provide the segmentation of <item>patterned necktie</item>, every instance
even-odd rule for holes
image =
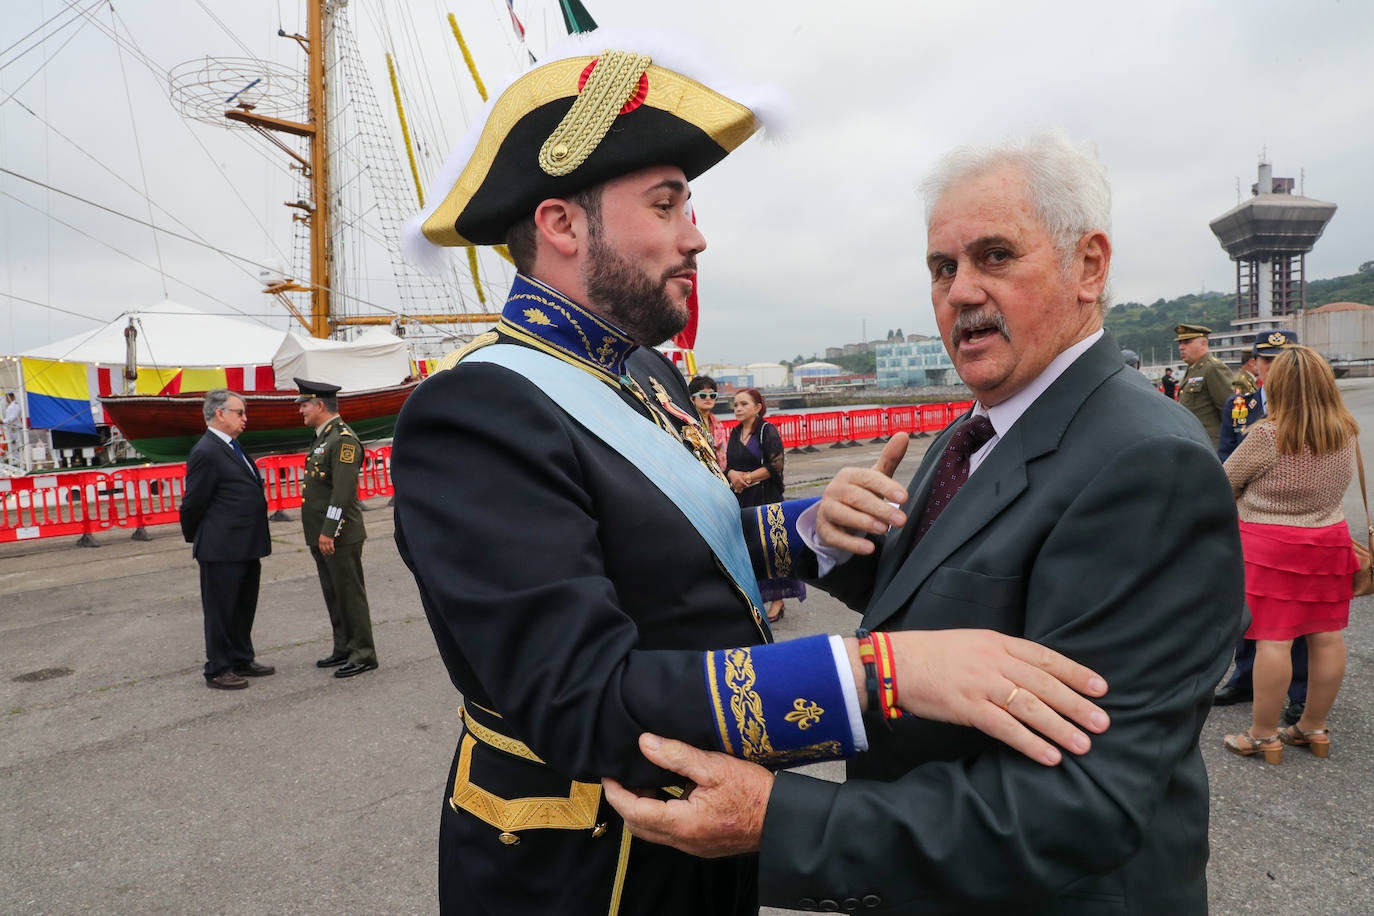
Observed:
[[[920,517],[913,544],[918,543],[951,501],[968,478],[970,457],[996,434],[993,427],[986,415],[976,415],[955,430],[942,453],[933,483]]]

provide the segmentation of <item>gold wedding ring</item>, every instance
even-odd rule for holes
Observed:
[[[1001,706],[1004,711],[1007,711],[1010,705],[1021,688],[1018,686],[1014,686],[1007,698]]]

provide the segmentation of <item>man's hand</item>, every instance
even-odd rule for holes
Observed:
[[[1092,745],[1088,736],[1071,724],[1070,720],[1097,734],[1109,727],[1108,715],[1084,696],[1099,697],[1107,692],[1106,681],[1091,670],[1038,643],[986,630],[890,631],[895,661],[899,705],[907,712],[929,719],[974,727],[1042,764],[1056,765],[1063,757],[1050,741],[1076,754],[1086,753]],[[851,662],[858,657],[856,644]]]
[[[331,556],[335,553],[334,538],[321,534],[319,537],[319,552],[325,556]]]
[[[774,780],[773,774],[761,766],[716,752],[702,751],[684,743],[646,733],[639,737],[640,750],[650,762],[687,778],[693,784],[681,799],[661,801],[652,796],[655,790],[628,790],[609,777],[602,780],[606,800],[617,810],[634,836],[678,849],[698,857],[710,858],[758,851],[765,812]]]
[[[906,490],[891,478],[907,451],[908,435],[900,432],[892,436],[874,466],[869,469],[851,467],[840,470],[825,489],[816,515],[816,532],[821,542],[826,546],[862,555],[872,554],[876,546],[865,537],[868,533],[883,534],[890,527],[900,527],[906,523],[906,515],[889,503],[904,504],[908,498]]]

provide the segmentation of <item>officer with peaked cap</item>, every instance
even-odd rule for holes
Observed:
[[[329,655],[317,661],[318,668],[335,668],[335,678],[351,677],[378,668],[362,563],[362,550],[366,535],[356,483],[363,464],[364,451],[355,433],[339,415],[337,396],[340,386],[295,378],[300,394],[297,400],[304,424],[316,428],[316,437],[305,463],[301,514],[305,540],[314,558],[332,628],[333,648]]]
[[[450,356],[409,397],[398,420],[392,454],[397,544],[415,579],[442,658],[464,700],[462,732],[446,786],[440,833],[440,910],[454,914],[738,914],[758,912],[757,863],[754,854],[702,859],[632,837],[602,795],[601,777],[680,794],[681,780],[647,761],[637,743],[645,729],[776,767],[849,755],[866,745],[853,669],[861,670],[856,640],[817,636],[770,645],[759,583],[815,574],[816,560],[796,534],[796,518],[812,499],[741,510],[718,471],[712,439],[699,427],[680,373],[653,347],[682,329],[703,238],[690,216],[688,183],[746,140],[760,126],[752,106],[711,88],[717,80],[685,60],[680,40],[626,42],[596,31],[551,54],[504,90],[443,172],[429,209],[408,231],[407,250],[506,242],[518,271],[497,327]],[[898,667],[933,642],[894,636]],[[953,721],[974,712],[933,698],[927,715]],[[945,653],[980,679],[992,667],[962,653]],[[978,634],[1005,653],[1008,637]],[[1004,682],[1000,673],[988,679],[988,695]]]
[[[1266,416],[1265,392],[1262,386],[1275,359],[1285,348],[1299,344],[1297,333],[1284,329],[1258,332],[1252,346],[1252,356],[1255,361],[1255,373],[1260,386],[1249,395],[1233,394],[1221,430],[1218,456],[1224,462],[1238,446],[1242,437],[1258,422]],[[1235,666],[1229,679],[1215,692],[1214,705],[1224,706],[1251,700],[1253,696],[1252,675],[1255,653],[1255,641],[1242,638],[1236,645]],[[1293,639],[1291,655],[1294,674],[1288,689],[1288,705],[1282,717],[1285,724],[1296,724],[1304,709],[1307,690],[1307,645],[1304,636]]]
[[[1178,402],[1196,416],[1216,446],[1219,438],[1222,412],[1232,393],[1232,372],[1220,361],[1210,354],[1208,336],[1212,330],[1201,325],[1179,324],[1175,329],[1180,354],[1188,368],[1179,384]]]

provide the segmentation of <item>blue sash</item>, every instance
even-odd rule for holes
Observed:
[[[587,372],[534,349],[505,344],[487,346],[462,359],[465,363],[484,362],[502,366],[527,378],[595,436],[626,458],[673,502],[695,528],[757,610],[764,606],[742,534],[740,508],[731,490],[705,468],[686,448],[642,415],[628,408],[613,389]]]

